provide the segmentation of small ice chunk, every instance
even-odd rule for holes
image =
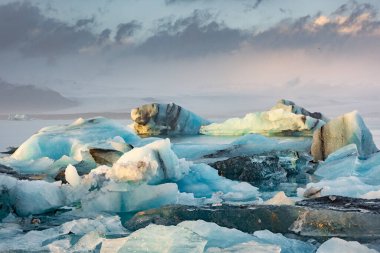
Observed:
[[[286,237],[279,233],[273,233],[268,230],[261,230],[263,231],[258,231],[254,232],[254,236],[255,236],[260,239],[269,244],[273,244],[278,245],[281,247],[281,253],[296,253],[300,252],[307,253],[311,253],[315,252],[316,248],[316,247],[308,243],[298,240],[286,238]]]
[[[153,224],[136,231],[126,238],[123,245],[117,252],[186,252],[203,253],[207,241],[196,233],[188,229],[177,226],[169,226],[153,225]],[[102,249],[101,252],[105,252]]]
[[[81,182],[81,178],[78,174],[76,168],[70,164],[71,165],[68,165],[65,171],[65,178],[68,183],[72,186],[75,187],[79,186]]]
[[[182,178],[189,170],[189,163],[182,159],[179,159],[171,149],[170,139],[165,139],[163,140],[159,140],[139,148],[135,148],[125,154],[115,163],[110,172],[110,177],[116,181],[130,181],[135,182],[144,181],[152,184],[156,184],[165,181],[176,181]]]
[[[325,242],[318,248],[317,253],[343,253],[341,252],[348,253],[378,253],[376,250],[370,249],[364,245],[361,244],[355,241],[346,241],[342,239],[338,238],[332,238]]]
[[[264,202],[264,204],[269,205],[294,205],[295,203],[296,202],[286,196],[286,194],[282,191],[277,193],[275,193],[277,194],[270,199]]]

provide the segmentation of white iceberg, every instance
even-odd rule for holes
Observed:
[[[201,127],[200,132],[201,134],[210,135],[243,135],[253,133],[257,133],[267,135],[311,135],[313,131],[325,124],[323,120],[316,119],[305,115],[296,114],[281,108],[263,112],[249,113],[243,118],[235,118],[229,119],[222,123],[213,123],[209,125]]]

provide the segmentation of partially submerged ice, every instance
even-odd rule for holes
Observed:
[[[134,128],[137,133],[141,135],[155,136],[156,135],[194,135],[199,134],[199,127],[210,124],[210,122],[174,103],[164,104],[152,103],[154,104],[147,104],[131,110],[131,117],[134,122]]]
[[[120,124],[105,118],[99,117],[85,120],[81,118],[69,125],[46,127],[42,129],[37,133],[32,136],[20,146],[12,156],[16,160],[34,160],[46,157],[54,160],[58,160],[65,155],[81,161],[89,147],[110,148],[124,152],[130,150],[130,146],[125,143],[133,144],[139,141],[139,137]]]
[[[305,196],[305,192],[311,189],[319,189],[320,195],[323,196],[332,194],[351,197],[366,198],[380,198],[380,152],[371,155],[366,159],[361,159],[356,144],[350,144],[336,151],[328,156],[324,161],[319,163],[315,172],[314,175],[320,178],[320,181],[307,184],[305,188],[298,188],[298,196]]]
[[[319,129],[314,132],[313,139],[313,143],[311,148],[311,152],[315,161],[325,160],[328,155],[349,144],[356,144],[360,158],[365,158],[378,151],[378,150],[374,142],[370,131],[365,124],[364,121],[357,111],[353,111],[331,120]]]
[[[244,118],[231,118],[222,123],[213,123],[209,125],[201,127],[200,133],[207,135],[243,135],[251,133],[257,133],[267,135],[311,135],[311,133],[326,123],[323,120],[300,114],[293,113],[289,108],[283,106],[279,108],[274,108],[268,111],[252,113],[247,114]]]
[[[112,150],[124,153],[132,149],[130,144],[135,145],[139,143],[140,139],[137,135],[127,128],[116,122],[102,117],[85,120],[81,118],[71,124],[47,127],[43,128],[27,140],[9,157],[2,158],[0,162],[16,169],[21,173],[34,173],[47,174],[54,177],[58,172],[60,168],[65,167],[69,164],[76,164],[83,162],[86,167],[85,172],[88,173],[91,168],[95,168],[97,164],[89,151],[95,149]]]

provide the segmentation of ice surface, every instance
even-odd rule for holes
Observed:
[[[15,160],[36,160],[45,157],[55,160],[59,159],[65,155],[80,161],[86,154],[81,153],[88,151],[88,147],[107,148],[119,148],[122,152],[124,151],[121,142],[124,141],[132,145],[140,140],[138,136],[137,136],[125,127],[112,120],[100,117],[86,120],[80,118],[71,124],[69,125],[65,125],[46,127],[42,129],[37,133],[32,136],[22,144],[12,156]]]
[[[181,192],[193,193],[196,198],[211,198],[215,193],[219,193],[216,195],[222,200],[230,202],[251,201],[257,200],[258,196],[260,195],[257,188],[247,183],[243,182],[233,181],[225,178],[218,175],[217,171],[211,167],[205,164],[195,164],[190,167],[190,173],[185,176],[182,180],[178,181],[178,187]]]
[[[125,238],[107,240],[102,244],[101,252],[109,252],[113,248],[115,252],[212,252],[282,252],[289,253],[302,252],[306,253],[315,251],[315,247],[309,244],[304,242],[286,238],[280,234],[274,234],[268,231],[259,231],[254,235],[247,234],[235,229],[231,229],[219,226],[214,223],[199,220],[197,221],[185,221],[175,226],[150,225],[133,233]]]
[[[242,135],[252,133],[257,133],[270,135],[275,134],[284,134],[294,132],[308,135],[314,130],[322,126],[326,122],[311,117],[293,113],[283,109],[276,109],[264,112],[250,113],[243,118],[235,118],[229,119],[222,123],[215,123],[201,127],[200,133],[208,135]]]
[[[305,253],[310,252],[315,252],[315,246],[305,242],[293,239],[289,239],[278,233],[277,234],[273,233],[268,230],[264,230],[260,231],[256,231],[253,235],[260,239],[264,242],[269,244],[280,245],[281,247],[281,253],[297,253],[301,252]]]
[[[338,238],[332,238],[325,242],[318,248],[317,253],[343,253],[341,252],[348,253],[377,253],[377,251],[369,248],[355,241],[346,241],[342,239]]]

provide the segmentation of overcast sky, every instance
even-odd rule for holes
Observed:
[[[332,94],[338,96],[345,94],[362,97],[377,97],[380,89],[380,24],[379,15],[380,1],[308,0],[93,0],[89,1],[67,0],[40,0],[20,1],[0,0],[0,78],[10,83],[29,84],[51,88],[71,97],[101,96],[134,96],[222,94],[234,93],[239,94],[277,93],[315,95]]]

